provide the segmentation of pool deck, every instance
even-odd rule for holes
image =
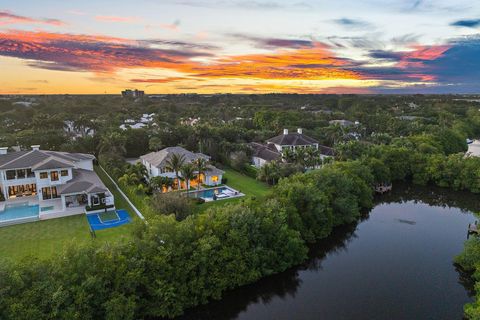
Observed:
[[[41,201],[40,202],[36,196],[31,196],[27,197],[24,197],[12,199],[5,201],[0,202],[0,212],[5,210],[5,207],[8,205],[26,203],[31,206],[34,205],[38,205],[42,208],[52,208],[49,210],[43,211],[39,211],[37,219],[44,220],[75,215],[82,214],[85,212],[85,206],[83,206],[72,208],[66,208],[64,211],[62,204],[61,199],[56,199]],[[29,222],[32,220],[32,216],[29,219],[23,218],[8,220],[8,224],[21,223]]]
[[[198,190],[193,191],[189,191],[189,195],[205,191],[218,189],[225,188],[229,190],[227,196],[223,197],[218,197],[215,201],[213,198],[209,197],[199,197],[205,200],[205,202],[208,202],[217,201],[236,198],[245,196],[245,194],[238,191],[232,188],[227,185],[220,185],[222,186],[218,186],[207,188],[202,188]],[[185,195],[188,192],[184,192]]]

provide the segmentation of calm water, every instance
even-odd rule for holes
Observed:
[[[469,194],[449,192],[439,189],[413,187],[406,185],[396,185],[392,194],[378,198],[378,203],[359,224],[339,228],[327,239],[312,247],[310,260],[303,265],[244,287],[226,293],[223,299],[189,311],[183,318],[190,319],[377,319],[462,319],[463,305],[471,300],[468,294],[471,284],[453,265],[452,258],[462,251],[468,223],[476,220],[471,213],[479,208],[477,197]]]

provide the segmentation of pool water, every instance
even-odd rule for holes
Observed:
[[[219,188],[211,189],[194,192],[191,193],[194,197],[199,198],[214,198],[212,197],[216,194],[217,195],[226,190],[228,189],[225,187],[221,187]]]
[[[5,209],[4,211],[0,211],[0,222],[5,221],[18,219],[34,217],[38,217],[39,213],[39,205],[6,205]]]

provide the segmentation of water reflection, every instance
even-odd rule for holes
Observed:
[[[310,247],[309,258],[304,264],[246,286],[227,292],[222,299],[187,311],[180,319],[214,319],[259,318],[338,319],[383,319],[388,314],[390,319],[405,319],[406,315],[415,316],[430,309],[437,313],[436,319],[451,319],[453,315],[458,315],[457,319],[461,319],[462,307],[469,299],[459,284],[465,288],[470,296],[474,291],[469,275],[459,270],[452,275],[451,259],[461,251],[463,237],[459,232],[472,218],[470,213],[478,210],[480,206],[476,196],[471,194],[433,187],[419,187],[401,183],[394,185],[394,192],[375,198],[376,210],[375,219],[370,219],[370,213],[366,212],[358,223],[336,228],[329,237]],[[392,255],[391,248],[379,249],[373,247],[384,239],[399,250]],[[445,237],[439,237],[437,232],[433,235],[428,235],[429,225],[437,230],[445,227]],[[346,265],[362,274],[341,274]],[[351,300],[346,305],[334,296],[340,294],[343,298]],[[463,220],[458,220],[456,215],[444,215],[460,212],[465,214]],[[398,294],[398,305],[389,305],[395,298]],[[353,289],[341,280],[357,285]],[[432,296],[428,302],[417,300]],[[412,249],[412,243],[422,244]],[[413,237],[415,242],[403,241]],[[374,272],[368,272],[372,267],[378,269]],[[351,292],[356,290],[363,291],[358,294]],[[353,309],[348,311],[343,310],[348,306]],[[379,283],[383,279],[387,279],[387,283]],[[459,208],[453,211],[446,208]],[[400,215],[401,210],[408,210]],[[298,310],[305,311],[299,315]]]

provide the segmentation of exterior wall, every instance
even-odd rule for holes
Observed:
[[[252,161],[253,165],[257,168],[260,168],[268,162],[264,159],[257,157],[252,157]]]
[[[76,168],[81,169],[90,170],[88,171],[93,171],[93,160],[84,160],[75,163],[76,167]]]
[[[40,188],[48,186],[56,186],[64,184],[71,180],[73,177],[72,172],[72,168],[67,168],[69,169],[61,169],[43,170],[35,171],[36,180],[37,186],[37,188]],[[52,172],[57,172],[58,174],[58,180],[56,181],[52,181],[51,178]],[[48,177],[44,179],[40,178],[40,173],[43,173],[47,171]],[[64,170],[68,170],[68,175],[66,176],[62,176],[60,172]]]
[[[214,176],[208,175],[206,175],[204,183],[209,186],[213,186],[220,185],[222,180],[223,175],[217,175],[216,177],[218,178],[216,182],[212,180]]]

